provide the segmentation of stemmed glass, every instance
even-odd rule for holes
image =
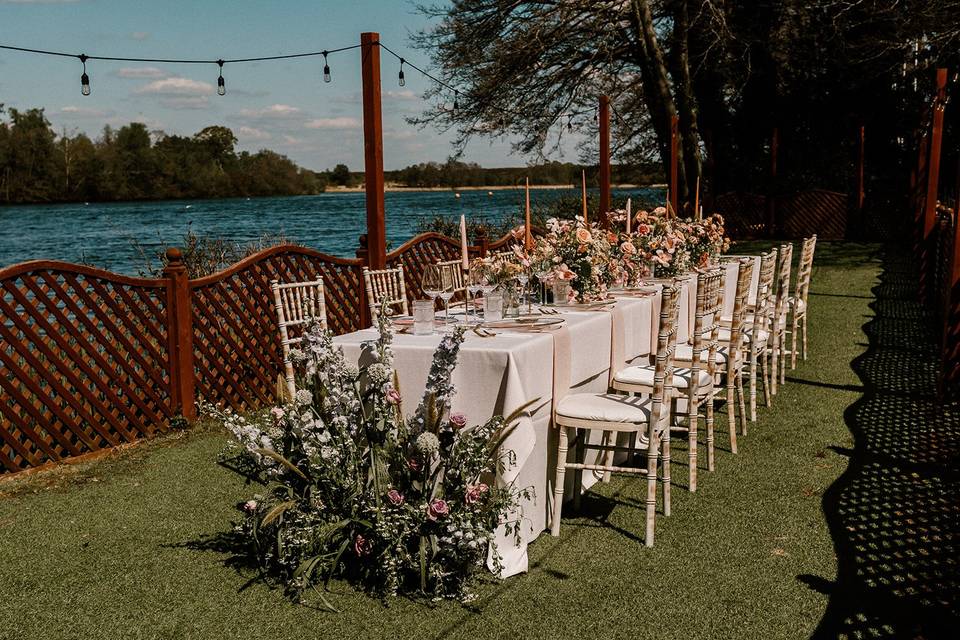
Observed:
[[[437,265],[427,265],[424,270],[421,282],[421,286],[423,294],[435,302],[440,296],[443,289],[440,270]]]
[[[521,294],[526,300],[528,308],[527,315],[532,314],[531,304],[531,300],[527,293],[527,285],[529,281],[529,275],[527,271],[523,269],[517,277],[519,283],[521,288]]]
[[[539,302],[542,304],[546,304],[547,300],[546,295],[546,280],[549,272],[543,265],[539,265],[534,274],[539,284]]]
[[[477,294],[483,291],[483,286],[484,278],[478,268],[469,269],[467,280],[467,290],[473,311],[473,315],[478,321],[480,317],[477,309],[476,298]]]
[[[440,269],[440,279],[441,287],[439,295],[444,302],[445,312],[444,319],[445,323],[449,323],[449,301],[455,295],[456,285],[453,270],[453,266],[447,265]]]

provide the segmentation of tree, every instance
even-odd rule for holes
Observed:
[[[334,184],[345,186],[350,186],[352,179],[349,168],[344,164],[337,164],[334,169],[330,173],[330,181]]]

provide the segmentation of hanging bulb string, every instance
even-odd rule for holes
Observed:
[[[360,48],[364,45],[357,44],[328,50],[280,55],[226,59],[222,59],[223,64],[233,63],[267,61],[322,56],[326,58],[326,55]],[[86,59],[91,60],[155,63],[182,64],[216,64],[221,61],[217,59],[189,59],[167,58],[146,58],[86,55]],[[79,58],[78,54],[48,50],[30,48],[7,45],[0,45],[0,49],[39,54],[43,55]]]
[[[225,61],[221,59],[216,62],[219,68],[219,76],[217,82],[218,88],[217,90],[219,95],[223,96],[226,92],[225,85],[225,80],[223,76],[223,66]]]

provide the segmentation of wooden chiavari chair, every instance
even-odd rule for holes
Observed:
[[[673,373],[673,407],[674,425],[671,430],[686,431],[688,439],[689,491],[696,491],[698,466],[698,430],[701,406],[705,406],[705,414],[708,469],[714,469],[714,414],[713,399],[716,393],[716,383],[721,372],[717,359],[719,321],[723,300],[724,269],[715,269],[698,275],[694,332],[691,337],[692,345],[692,359],[688,366],[675,367]],[[638,365],[625,368],[615,374],[612,384],[614,389],[637,394],[652,395],[655,381],[655,365]],[[676,424],[681,413],[687,417],[687,426],[683,427]],[[681,401],[685,401],[685,410],[681,411]]]
[[[792,261],[793,244],[787,243],[780,246],[776,280],[777,280],[775,304],[773,310],[772,335],[768,345],[770,364],[770,390],[771,396],[775,396],[778,390],[778,382],[782,385],[785,381],[786,337],[786,327],[789,303],[789,291]]]
[[[390,316],[399,315],[409,315],[409,306],[407,298],[403,271],[402,267],[380,270],[371,270],[364,266],[363,274],[367,298],[372,321],[376,323],[384,303]]]
[[[559,535],[566,469],[575,469],[579,477],[583,470],[647,476],[646,521],[645,545],[654,545],[654,529],[658,479],[657,474],[657,461],[661,451],[660,435],[669,432],[673,371],[673,357],[676,346],[679,310],[679,289],[675,284],[663,288],[653,389],[653,393],[646,397],[636,395],[579,393],[564,397],[557,405],[554,418],[559,434],[551,532],[555,536]],[[596,449],[608,452],[616,451],[634,453],[645,444],[641,441],[628,447],[606,444],[588,444],[589,430],[620,433],[640,434],[647,429],[647,468],[616,466],[612,464],[584,464],[582,454],[587,449]],[[663,465],[662,474],[664,515],[670,515],[670,437],[663,438]],[[567,431],[570,427],[576,431],[574,442],[576,454],[574,463],[567,461],[569,439]],[[576,503],[582,488],[578,477],[574,485]]]
[[[301,327],[314,320],[319,320],[323,328],[327,327],[324,286],[322,279],[314,281],[287,283],[282,284],[277,280],[272,280],[271,284],[281,341],[286,391],[291,400],[296,392],[294,369],[290,357],[291,345],[302,342],[302,336],[291,337],[289,329],[293,327]]]
[[[795,291],[794,296],[788,299],[791,332],[791,370],[796,368],[797,352],[797,342],[798,330],[802,330],[802,359],[807,360],[807,318],[809,286],[811,279],[817,235],[813,235],[803,241],[798,269],[797,285]]]

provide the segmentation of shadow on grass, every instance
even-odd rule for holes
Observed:
[[[868,350],[850,364],[863,383],[863,396],[845,411],[845,421],[855,440],[854,450],[843,450],[850,460],[847,470],[824,494],[823,504],[839,564],[835,583],[821,576],[801,575],[796,578],[816,591],[830,595],[828,607],[813,637],[930,638],[955,637],[960,611],[960,405],[939,403],[934,395],[937,387],[937,337],[931,320],[915,300],[915,276],[905,258],[890,250],[884,254],[881,283],[872,290],[877,299],[871,305],[876,315],[863,328],[869,340]]]

